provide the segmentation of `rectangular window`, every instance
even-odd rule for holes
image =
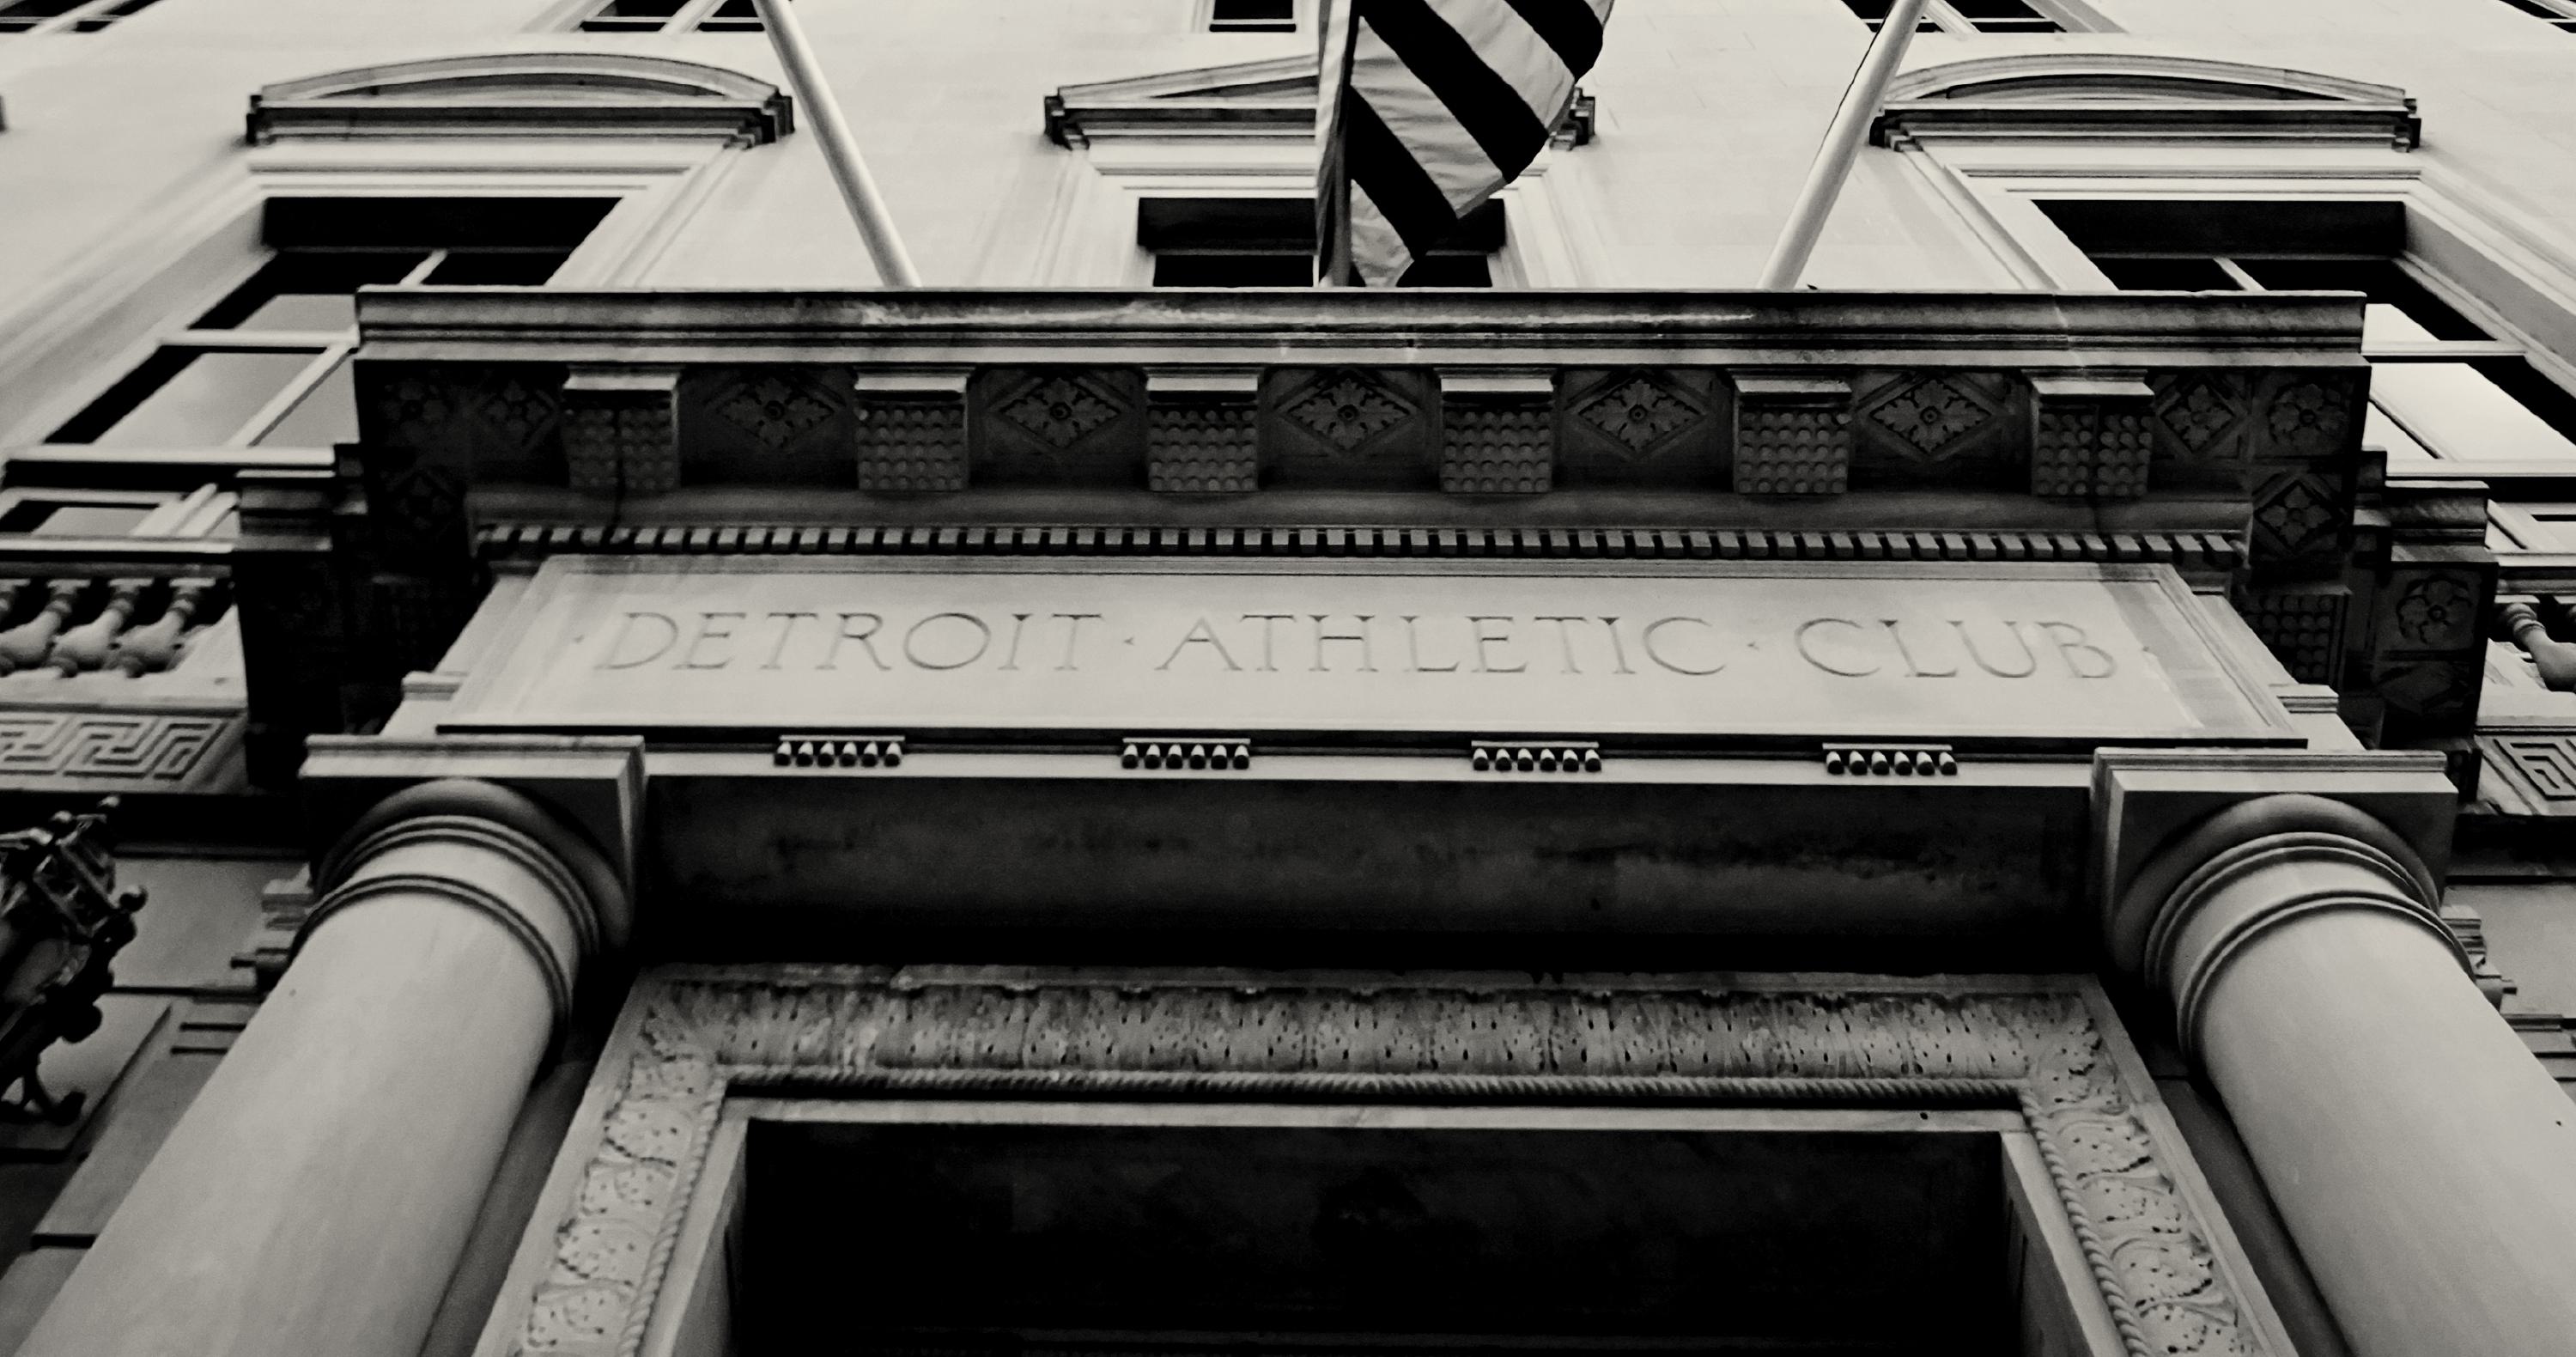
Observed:
[[[587,10],[576,26],[580,31],[606,33],[757,32],[763,29],[751,0],[604,0]]]
[[[1209,0],[1206,29],[1213,32],[1296,32],[1295,0]]]
[[[2563,31],[2576,32],[2576,0],[2502,0],[2507,4],[2518,10],[2538,18]]]
[[[1947,33],[1955,35],[2064,32],[2069,31],[2111,31],[2113,26],[2071,0],[1928,0],[1915,30],[1919,33]],[[1882,28],[1891,9],[1891,0],[1843,0],[1844,4],[1874,32]]]
[[[157,0],[0,0],[0,35],[30,33],[97,33],[154,4]]]
[[[1314,203],[1305,198],[1148,198],[1139,204],[1138,243],[1154,256],[1153,285],[1159,287],[1305,287],[1314,282]],[[1492,256],[1504,244],[1504,204],[1490,200],[1468,216],[1455,234],[1406,273],[1399,286],[1492,287]]]
[[[355,290],[366,285],[434,284],[536,286],[547,281],[615,202],[609,198],[347,199],[272,199],[263,210],[264,261],[210,307],[180,317],[157,335],[151,354],[51,434],[49,443],[144,448],[263,445],[325,447],[356,437],[355,413],[346,358],[355,344]]]
[[[2576,397],[2533,367],[2521,345],[2493,334],[2438,297],[2403,258],[2403,206],[2392,202],[2300,203],[2232,202],[2058,201],[2039,205],[2120,289],[2207,291],[2351,291],[2365,294],[2363,352],[2372,365],[2371,407],[2366,414],[2365,441],[2385,449],[2392,464],[2409,460],[2576,461]]]

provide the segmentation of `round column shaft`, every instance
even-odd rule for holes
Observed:
[[[577,966],[596,946],[615,888],[603,864],[522,797],[487,784],[447,782],[400,793],[363,821],[319,882],[328,886],[291,967],[148,1166],[21,1351],[25,1357],[319,1357],[415,1357],[527,1091],[565,1015]]]
[[[2576,1132],[2576,1109],[2469,979],[2462,955],[2435,912],[2436,886],[2405,844],[2378,822],[2351,808],[2309,797],[2272,797],[2223,813],[2148,869],[2123,916],[2152,920],[2137,959],[2175,1001],[2179,1037],[2218,1093],[2358,1357],[2478,1352],[2483,1357],[2557,1357],[2576,1339]]]

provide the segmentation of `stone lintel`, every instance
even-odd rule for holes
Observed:
[[[310,737],[300,779],[310,858],[319,863],[351,825],[381,799],[406,787],[446,778],[480,779],[514,789],[544,804],[587,833],[633,898],[644,811],[643,739],[638,735],[568,736],[511,734],[417,737],[321,735]]]
[[[2276,794],[2308,794],[2347,804],[2378,818],[2402,838],[2439,879],[2449,860],[2458,794],[2439,753],[2427,751],[2152,750],[2131,748],[2099,750],[2092,765],[2095,830],[2094,896],[2106,922],[2150,856],[2191,825],[2234,804]]]

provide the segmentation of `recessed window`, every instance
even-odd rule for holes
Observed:
[[[1206,28],[1214,32],[1295,32],[1297,27],[1295,9],[1296,0],[1209,0]]]
[[[586,10],[576,26],[581,31],[603,33],[760,32],[762,27],[751,0],[605,0]]]
[[[1306,287],[1314,278],[1314,205],[1306,198],[1148,198],[1139,204],[1138,243],[1154,256],[1153,285],[1159,287]],[[1492,257],[1504,243],[1504,203],[1491,199],[1466,217],[1456,232],[1412,267],[1398,283],[1408,287],[1492,287]]]
[[[48,442],[143,448],[261,445],[328,446],[357,435],[347,356],[355,344],[355,290],[361,286],[420,284],[532,286],[545,284],[613,204],[612,198],[350,199],[271,199],[263,213],[267,259],[212,305],[184,316],[156,337],[152,353],[52,433]]]
[[[2373,368],[2364,440],[2386,450],[2390,460],[2576,461],[2576,397],[2533,367],[2522,344],[2492,333],[2440,297],[2417,267],[2403,259],[2403,206],[2393,202],[2295,203],[2107,200],[2042,202],[2042,209],[2116,286],[2126,289],[2214,291],[2355,291],[2366,297],[2362,347]]]
[[[157,0],[6,0],[0,3],[0,35],[26,33],[97,33],[154,4]]]
[[[2538,18],[2564,31],[2576,32],[2576,0],[2502,0],[2518,10]]]
[[[1977,34],[2044,33],[2071,31],[2104,31],[2110,27],[2087,11],[2080,12],[2058,0],[1928,0],[1915,30],[1919,33]],[[1891,8],[1891,0],[1843,0],[1846,6],[1874,32],[1883,26]]]

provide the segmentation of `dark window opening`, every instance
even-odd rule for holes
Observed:
[[[1314,274],[1314,210],[1311,200],[1292,198],[1166,198],[1145,200],[1139,204],[1138,243],[1154,255],[1154,287],[1301,287],[1311,285]],[[1406,287],[1492,287],[1491,255],[1504,245],[1504,205],[1490,200],[1475,209],[1439,247],[1413,265],[1398,283]]]
[[[2358,292],[2365,298],[2362,345],[2373,371],[2365,437],[2396,461],[2411,459],[2504,461],[2576,459],[2576,396],[2535,367],[2524,353],[2441,298],[2401,261],[2404,249],[2403,206],[2393,202],[2237,202],[2067,200],[2040,203],[2043,210],[2115,285],[2125,290]]]
[[[2544,0],[2504,0],[2505,3],[2524,13],[2540,19],[2563,31],[2576,32],[2576,12],[2555,8]]]
[[[579,24],[582,31],[601,32],[659,32],[666,22],[677,15],[686,0],[608,0]]]
[[[1947,0],[1948,5],[1980,33],[2032,32],[2043,33],[2064,31],[2061,25],[2022,0]]]
[[[1843,0],[1846,5],[1856,17],[1862,19],[1869,31],[1876,32],[1883,28],[1892,6],[1892,0]],[[1941,32],[1939,26],[1928,17],[1917,22],[1916,30],[1917,34]]]
[[[1211,0],[1209,30],[1216,32],[1294,32],[1296,28],[1294,8],[1295,0]]]
[[[547,282],[615,203],[610,198],[352,198],[272,199],[263,209],[263,239],[273,253],[252,275],[209,308],[164,334],[153,353],[51,434],[50,442],[137,447],[186,447],[248,443],[324,447],[356,436],[352,384],[345,360],[354,339],[356,290],[371,285],[435,284],[537,286]]]
[[[761,32],[763,27],[751,0],[726,0],[698,24],[698,30],[704,32]]]

